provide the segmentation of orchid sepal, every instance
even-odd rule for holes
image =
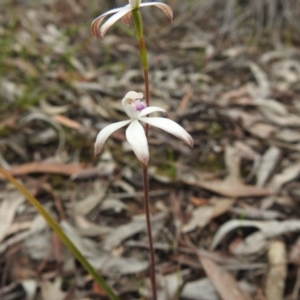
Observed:
[[[128,120],[125,120],[127,121],[122,121],[115,123],[109,125],[105,127],[98,133],[94,147],[94,155],[96,156],[102,149],[105,142],[112,133],[130,123],[132,121]]]
[[[91,28],[91,34],[96,38],[103,39],[106,33],[110,27],[120,19],[126,25],[129,27],[132,15],[132,11],[141,8],[139,7],[155,6],[162,10],[171,21],[173,20],[173,12],[170,6],[166,4],[158,2],[153,2],[141,3],[141,0],[128,0],[130,3],[122,7],[110,10],[96,18],[92,23]],[[102,23],[105,17],[114,13],[103,25]]]
[[[147,3],[143,3],[139,6],[142,7],[151,6],[155,6],[161,9],[170,20],[173,21],[173,12],[170,6],[166,4],[157,2],[149,2]]]

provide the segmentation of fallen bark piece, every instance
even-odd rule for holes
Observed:
[[[228,176],[223,180],[204,180],[197,182],[197,185],[203,188],[216,193],[230,198],[249,197],[255,197],[266,196],[271,194],[270,190],[265,189],[252,185],[248,185],[243,183],[240,173],[241,167],[241,157],[238,150],[233,147],[228,145],[225,150],[225,163],[228,170]]]
[[[73,164],[66,164],[52,163],[36,162],[32,162],[30,163],[23,164],[21,165],[15,166],[7,170],[6,171],[13,176],[20,176],[29,174],[34,173],[42,173],[59,174],[63,175],[70,176],[81,171],[84,168],[79,165]],[[0,180],[4,180],[4,178],[2,174],[0,174]]]
[[[256,185],[259,187],[264,187],[271,174],[274,170],[279,160],[281,155],[281,151],[278,147],[272,146],[264,153],[261,163],[261,165],[258,171],[257,176],[257,180]]]
[[[255,253],[257,249],[263,250],[266,244],[266,240],[289,232],[300,232],[300,221],[296,219],[297,220],[275,221],[267,221],[245,220],[233,219],[225,223],[219,228],[214,237],[212,242],[211,249],[215,249],[223,239],[230,231],[247,227],[254,227],[258,229],[258,231],[251,234],[245,239],[243,243],[240,243],[239,247],[236,247],[234,253],[240,255],[247,254],[247,255]]]
[[[227,212],[232,207],[234,203],[234,199],[228,198],[213,197],[208,203],[208,205],[205,205],[195,208],[192,213],[192,216],[188,222],[182,228],[182,232],[189,232],[193,230],[198,227],[202,228],[206,226],[212,219],[217,217]]]
[[[69,118],[65,116],[61,115],[56,115],[51,118],[56,121],[62,125],[72,129],[79,130],[81,130],[83,127],[80,123]]]
[[[209,181],[205,182],[205,181],[200,182],[197,184],[198,186],[226,197],[234,198],[247,197],[256,197],[267,196],[273,193],[269,190],[261,188],[251,185],[247,185],[243,183],[238,181],[232,180],[232,178],[226,178],[224,181],[220,180]]]
[[[282,300],[284,292],[285,286],[285,282],[287,274],[287,266],[286,251],[285,244],[281,241],[274,241],[270,243],[268,251],[268,258],[270,266],[268,271],[265,289],[265,295],[267,300]]]
[[[246,293],[242,291],[238,283],[232,275],[224,269],[216,264],[211,260],[206,257],[198,254],[199,259],[207,275],[216,289],[222,300],[226,300],[230,299],[231,300],[251,300],[251,297]]]
[[[15,215],[17,212],[17,210],[20,206],[25,200],[25,197],[17,192],[13,191],[15,192],[8,193],[10,192],[5,193],[4,191],[2,195],[0,195],[0,218],[1,222],[0,231],[0,243],[6,236],[7,232],[9,228],[13,222]]]

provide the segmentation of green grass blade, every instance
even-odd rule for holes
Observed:
[[[0,173],[2,173],[4,177],[12,183],[29,201],[36,209],[40,215],[44,217],[50,227],[54,230],[61,240],[74,256],[81,264],[86,270],[93,278],[98,285],[103,289],[108,297],[112,300],[120,300],[114,293],[111,288],[107,285],[105,281],[84,257],[81,253],[67,236],[62,230],[58,224],[48,213],[38,201],[35,197],[33,197],[27,189],[17,181],[8,173],[4,169],[0,168]]]

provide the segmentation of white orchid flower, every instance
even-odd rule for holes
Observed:
[[[155,126],[164,130],[183,140],[193,148],[194,142],[191,136],[178,124],[170,119],[159,117],[147,117],[147,115],[157,111],[167,113],[163,108],[151,106],[149,108],[143,100],[143,94],[131,91],[124,96],[122,103],[124,110],[130,119],[125,121],[116,122],[107,126],[100,131],[96,139],[94,150],[94,154],[97,155],[102,149],[105,142],[112,133],[118,129],[126,125],[130,124],[126,131],[126,137],[134,152],[137,157],[143,164],[147,165],[149,158],[149,152],[147,140],[144,129],[140,122],[141,121],[150,125]]]
[[[129,25],[130,23],[132,10],[138,9],[141,7],[151,6],[155,6],[161,9],[167,16],[171,21],[173,18],[173,12],[170,6],[163,3],[157,2],[149,2],[141,4],[141,0],[129,0],[129,4],[123,7],[119,8],[113,9],[101,15],[94,20],[91,27],[91,32],[94,37],[99,37],[102,39],[110,27],[121,18],[124,24]],[[103,20],[107,15],[115,14],[112,16],[101,26]]]

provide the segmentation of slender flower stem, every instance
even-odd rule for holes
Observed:
[[[153,299],[157,300],[157,289],[156,285],[155,266],[155,256],[153,242],[151,225],[150,214],[149,188],[148,171],[148,170],[147,166],[143,165],[143,173],[144,191],[145,205],[145,209],[147,228],[148,238],[149,242],[149,246],[150,254],[149,252],[150,258],[150,277],[152,289]]]
[[[157,300],[157,289],[156,285],[155,264],[155,256],[153,242],[151,224],[150,207],[149,190],[148,167],[145,165],[143,165],[143,171],[144,193],[144,204],[146,217],[148,238],[149,243],[150,259],[150,274],[151,284],[152,288],[153,300]],[[150,106],[150,93],[149,84],[148,61],[147,50],[146,45],[143,34],[143,27],[141,15],[138,9],[132,11],[132,14],[134,22],[139,46],[140,56],[142,66],[144,75],[145,93],[145,98],[147,106]],[[149,129],[149,125],[146,123],[145,132],[147,139],[148,137]]]

